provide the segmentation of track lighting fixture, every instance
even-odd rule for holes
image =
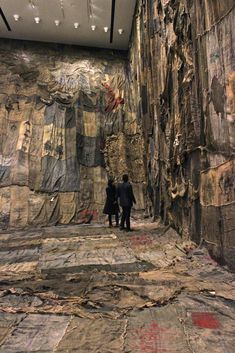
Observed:
[[[29,0],[29,3],[32,9],[33,7],[33,10],[36,6],[34,2],[34,0]]]
[[[19,21],[20,17],[18,14],[14,14],[13,16],[15,20],[15,21]]]

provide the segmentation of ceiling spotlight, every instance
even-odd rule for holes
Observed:
[[[79,27],[79,23],[77,22],[76,23],[75,21],[74,26],[76,29]]]
[[[39,24],[41,20],[40,19],[39,17],[35,17],[34,19],[37,24]]]
[[[122,29],[118,29],[118,32],[121,36],[124,32],[124,30]]]
[[[35,8],[36,7],[33,0],[29,0],[29,3],[32,8]]]
[[[59,26],[60,25],[60,21],[58,20],[56,20],[54,21],[56,26]]]
[[[107,33],[109,29],[108,27],[104,27],[104,32]]]
[[[96,25],[92,25],[91,27],[92,31],[95,31],[96,27]]]
[[[15,21],[19,21],[20,17],[18,14],[14,14],[13,16],[15,20]]]

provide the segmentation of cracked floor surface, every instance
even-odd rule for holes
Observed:
[[[132,233],[121,232],[118,228],[107,228],[99,226],[65,226],[23,231],[5,231],[0,234],[1,249],[0,256],[0,353],[11,353],[35,352],[42,353],[167,353],[234,353],[235,307],[234,303],[235,291],[235,275],[212,260],[204,247],[198,247],[190,241],[184,241],[170,228],[157,223],[136,223]]]

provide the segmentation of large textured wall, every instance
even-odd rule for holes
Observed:
[[[0,223],[1,227],[19,227],[73,222],[78,223],[101,220],[105,196],[105,190],[108,176],[114,176],[116,181],[120,181],[123,172],[129,173],[137,199],[137,212],[144,209],[145,177],[143,162],[143,140],[140,126],[137,122],[134,106],[129,96],[130,89],[126,74],[127,60],[123,54],[99,50],[87,50],[59,45],[2,40],[0,42]]]
[[[204,238],[216,258],[235,267],[235,190],[234,186],[235,166],[234,160],[235,142],[235,59],[234,55],[235,43],[235,7],[234,0],[139,0],[133,31],[130,52],[130,78],[132,82],[135,102],[144,132],[146,163],[148,174],[148,189],[153,208],[150,212],[172,225],[185,237],[189,237],[198,242]]]

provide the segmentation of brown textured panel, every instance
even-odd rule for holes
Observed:
[[[234,187],[235,171],[235,160],[231,160],[217,167],[215,167],[201,173],[201,184],[200,188],[201,204],[204,206],[208,206],[212,205],[215,206],[219,206],[229,204],[235,202],[235,191]]]
[[[102,212],[105,199],[105,192],[108,176],[114,174],[119,181],[128,164],[131,180],[141,184],[145,178],[142,149],[143,142],[141,128],[136,119],[136,108],[132,102],[130,84],[126,76],[126,55],[118,52],[84,50],[80,48],[64,47],[60,51],[56,46],[38,43],[3,40],[0,46],[0,70],[1,74],[0,117],[0,188],[10,186],[11,202],[10,217],[5,205],[6,197],[2,198],[0,212],[1,223],[4,228],[9,222],[10,226],[42,225],[59,223],[97,221],[104,218]],[[120,164],[120,171],[116,172],[116,164],[105,164],[104,157],[105,146],[110,137],[117,138],[121,133],[124,137],[125,145],[120,153],[128,156]],[[115,161],[121,159],[117,148],[110,152]],[[142,206],[144,193],[138,199]],[[22,192],[23,200],[21,204],[19,199]]]
[[[198,242],[205,236],[210,241],[218,243],[217,247],[212,247],[212,251],[217,258],[224,259],[224,245],[225,235],[223,229],[229,228],[229,220],[222,211],[226,204],[234,202],[234,143],[235,139],[234,118],[234,54],[235,33],[234,29],[235,15],[234,1],[204,0],[185,0],[181,1],[167,0],[138,1],[136,17],[134,23],[129,56],[130,62],[130,73],[134,104],[138,113],[137,120],[141,122],[144,135],[144,148],[145,164],[148,180],[148,195],[153,203],[154,214],[173,226],[185,237],[189,237]],[[229,231],[234,236],[234,229]],[[220,212],[219,221],[217,211]],[[221,210],[216,206],[221,206]]]

